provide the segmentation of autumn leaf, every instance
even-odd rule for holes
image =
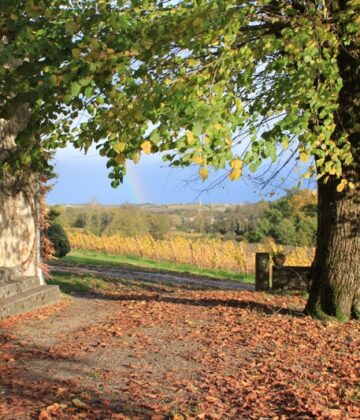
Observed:
[[[236,169],[232,169],[229,174],[228,177],[231,181],[233,181],[237,180],[241,177],[242,171],[241,167]]]
[[[187,131],[186,134],[187,143],[190,145],[193,145],[195,143],[195,139],[194,134],[192,131]]]
[[[347,181],[343,179],[337,186],[337,188],[336,188],[339,193],[343,191],[345,188],[347,184]]]
[[[191,158],[191,160],[194,164],[195,163],[199,165],[202,165],[204,163],[204,159],[200,156],[195,156]]]
[[[125,163],[126,159],[124,154],[120,153],[118,153],[115,157],[115,159],[116,163],[120,165]]]
[[[243,164],[242,160],[238,159],[235,159],[230,162],[230,164],[231,168],[236,169],[241,169]]]
[[[301,152],[300,154],[300,158],[301,162],[306,163],[309,159],[309,155],[305,152]]]
[[[120,142],[116,143],[113,147],[113,148],[116,152],[120,153],[124,151],[126,147],[126,143],[124,142]]]
[[[73,400],[72,398],[72,402],[76,407],[83,408],[88,408],[88,404],[84,402],[80,399],[78,398],[74,398]]]
[[[144,153],[149,154],[150,154],[152,149],[152,145],[150,141],[147,140],[145,141],[141,144],[141,147],[144,152]]]
[[[204,181],[208,178],[209,174],[209,171],[207,167],[202,167],[204,168],[201,168],[198,172],[203,181]]]

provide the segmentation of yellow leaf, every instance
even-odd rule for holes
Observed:
[[[205,181],[208,177],[209,173],[208,175],[208,168],[206,167],[202,167],[204,168],[201,168],[198,172],[201,178]]]
[[[228,178],[232,181],[238,180],[241,176],[242,172],[242,170],[241,168],[238,168],[234,169],[230,172]]]
[[[243,162],[239,159],[235,159],[230,162],[230,164],[231,168],[236,169],[241,169],[243,164]]]
[[[317,138],[318,141],[322,141],[326,138],[325,137],[324,133],[320,133],[318,137]]]
[[[342,192],[344,190],[345,186],[345,184],[341,183],[339,183],[337,187],[337,191],[340,192]]]
[[[202,165],[204,163],[204,159],[200,156],[195,156],[191,158],[191,161],[197,164]]]
[[[305,152],[301,152],[300,154],[300,158],[301,162],[306,163],[308,161],[309,157],[309,155]]]
[[[126,147],[126,143],[124,142],[118,142],[120,143],[116,143],[113,147],[113,148],[116,152],[120,153],[124,151]]]
[[[340,183],[338,184],[337,189],[338,192],[342,192],[348,183],[349,182],[345,179],[342,179]]]
[[[230,149],[232,145],[232,140],[228,138],[225,138],[225,141],[226,143],[229,147]]]
[[[151,153],[152,146],[150,141],[147,140],[145,141],[141,144],[141,147],[144,152],[144,153],[149,154]]]
[[[348,185],[350,189],[355,189],[355,186],[353,182],[349,182]]]
[[[194,144],[195,140],[195,139],[194,135],[192,131],[187,131],[186,133],[187,143],[190,145]]]

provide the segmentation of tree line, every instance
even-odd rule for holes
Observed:
[[[65,228],[72,228],[81,229],[85,231],[99,236],[120,233],[126,236],[134,236],[146,234],[150,234],[155,238],[161,238],[170,231],[170,219],[165,215],[148,213],[137,207],[128,205],[120,206],[104,206],[97,204],[91,204],[82,206],[53,206],[51,210],[56,210],[59,214],[56,220]]]
[[[278,243],[283,245],[306,246],[314,246],[316,233],[316,196],[307,190],[294,190],[287,191],[285,197],[272,201],[262,201],[240,205],[215,206],[211,205],[183,206],[179,209],[173,209],[169,206],[157,206],[150,208],[146,207],[125,205],[121,206],[104,206],[97,204],[92,204],[80,206],[52,206],[52,212],[58,212],[57,220],[64,228],[79,229],[98,236],[120,234],[127,236],[135,236],[150,234],[157,239],[163,238],[171,233],[185,233],[218,238],[225,240],[243,241],[253,243],[259,243],[270,237]]]

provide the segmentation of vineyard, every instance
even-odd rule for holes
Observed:
[[[199,268],[210,269],[216,269],[250,274],[255,272],[255,252],[274,252],[282,250],[286,255],[286,265],[293,266],[310,266],[314,256],[314,249],[303,247],[280,247],[270,240],[265,243],[257,244],[250,244],[242,242],[226,241],[211,239],[198,239],[194,240],[176,236],[168,239],[156,240],[150,235],[127,237],[119,235],[105,236],[97,236],[92,234],[72,231],[68,231],[68,235],[72,248],[90,250],[120,255],[135,256],[152,260],[194,265]]]

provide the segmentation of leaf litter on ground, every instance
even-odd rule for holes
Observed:
[[[0,322],[0,419],[7,419],[204,419],[265,418],[282,419],[293,418],[360,419],[360,323],[319,322],[303,315],[304,298],[298,295],[284,296],[246,291],[195,290],[158,286],[152,290],[148,287],[111,284],[102,289],[95,288],[84,295],[65,299],[57,305]]]

